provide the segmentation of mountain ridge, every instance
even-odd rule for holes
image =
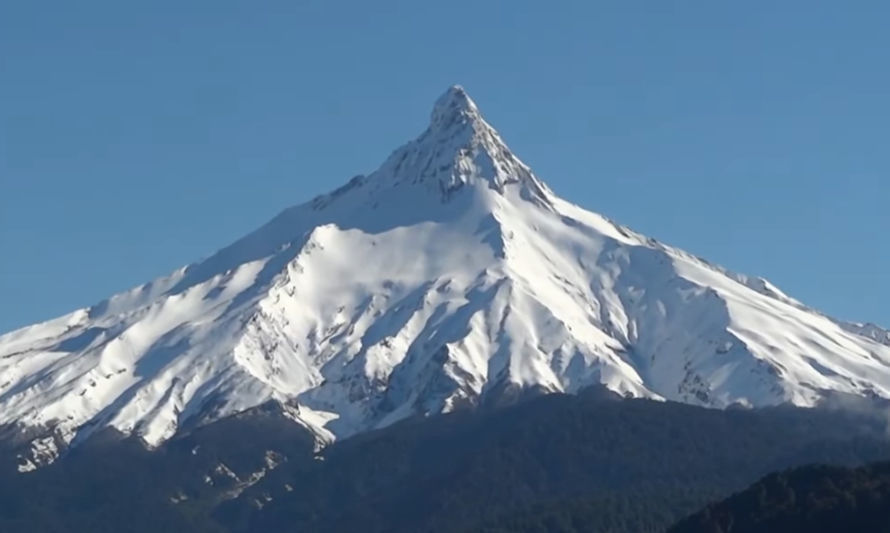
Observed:
[[[104,426],[140,436],[154,447],[188,425],[204,423],[272,401],[279,402],[323,443],[384,426],[411,415],[433,415],[524,391],[573,392],[597,383],[623,395],[674,400],[708,406],[816,405],[831,392],[890,398],[890,341],[884,329],[834,321],[785,295],[765,280],[737,274],[644,236],[557,197],[505,144],[463,89],[455,85],[436,101],[427,130],[398,149],[372,175],[355,177],[339,189],[281,212],[270,222],[205,259],[83,310],[0,336],[0,423],[29,430],[30,451],[22,456],[22,470],[34,469]],[[36,427],[45,435],[32,439]]]

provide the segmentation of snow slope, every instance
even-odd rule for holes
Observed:
[[[412,414],[435,414],[529,390],[573,392],[596,382],[624,394],[715,406],[813,405],[831,391],[890,398],[890,333],[875,327],[836,322],[785,295],[764,280],[737,275],[638,234],[555,196],[505,145],[463,90],[454,86],[436,102],[428,130],[396,151],[370,176],[358,176],[338,190],[282,212],[271,222],[205,260],[83,310],[0,336],[0,424],[13,425],[33,440],[22,469],[35,468],[103,426],[138,434],[150,445],[158,444],[182,428],[210,421],[273,400],[283,403],[293,418],[327,441],[389,424]]]

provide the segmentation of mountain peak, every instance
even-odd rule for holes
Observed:
[[[453,85],[446,90],[437,100],[433,108],[431,115],[431,126],[442,126],[447,127],[462,118],[469,119],[480,119],[479,109],[463,87],[459,85]]]
[[[426,184],[447,198],[459,189],[470,184],[482,185],[503,192],[508,185],[516,184],[520,187],[523,197],[546,203],[547,189],[533,174],[530,169],[513,154],[497,132],[483,117],[477,106],[462,86],[455,85],[448,88],[435,102],[431,115],[430,126],[418,138],[395,151],[376,174],[383,176],[394,183]]]

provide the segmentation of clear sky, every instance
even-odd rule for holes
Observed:
[[[451,84],[463,84],[511,147],[561,196],[652,236],[740,272],[765,276],[794,297],[838,317],[890,325],[890,148],[890,3],[882,1],[616,2],[457,1],[439,2],[233,1],[149,2],[8,0],[0,10],[0,332],[59,315],[164,274],[207,255],[266,221],[286,206],[302,202],[375,168],[392,150],[424,129],[434,99]]]

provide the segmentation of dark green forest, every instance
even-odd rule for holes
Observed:
[[[821,465],[808,466],[769,475],[746,490],[719,503],[710,505],[700,512],[684,520],[671,529],[669,533],[815,533],[858,532],[881,533],[890,532],[890,463],[883,462],[855,469]]]
[[[812,463],[854,466],[890,457],[882,423],[867,417],[816,409],[714,410],[667,402],[621,399],[597,391],[578,396],[548,395],[498,409],[459,412],[430,419],[411,419],[382,430],[359,435],[315,452],[311,435],[270,406],[197,429],[150,452],[137,440],[106,433],[85,443],[52,465],[28,474],[15,473],[11,459],[0,477],[0,532],[92,531],[239,532],[257,531],[334,532],[661,532],[685,516],[746,487],[770,472]]]

